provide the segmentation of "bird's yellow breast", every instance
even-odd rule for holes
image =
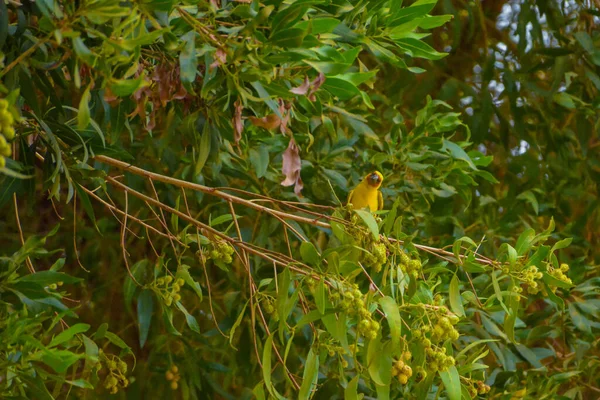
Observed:
[[[373,212],[378,210],[378,190],[375,188],[373,188],[363,182],[356,187],[353,192],[349,200],[352,204],[355,209],[361,209],[367,207]]]

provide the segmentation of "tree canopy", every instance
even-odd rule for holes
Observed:
[[[17,399],[105,398],[260,399],[274,398],[417,399],[589,399],[600,393],[598,367],[599,297],[600,63],[599,3],[594,0],[541,1],[387,0],[136,0],[7,0],[0,7],[0,396]],[[348,194],[369,172],[382,172],[383,209],[373,212],[347,204]]]

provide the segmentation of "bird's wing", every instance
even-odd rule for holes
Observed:
[[[348,196],[347,203],[351,203],[352,202],[352,198],[354,193],[354,190],[350,191],[350,192]]]
[[[381,192],[379,190],[378,193],[378,210],[382,210],[383,208],[384,203],[383,202],[383,197]]]

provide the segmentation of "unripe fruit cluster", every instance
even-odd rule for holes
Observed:
[[[12,153],[12,149],[8,141],[13,139],[15,135],[14,125],[14,118],[12,114],[9,109],[9,105],[8,101],[4,99],[0,99],[0,168],[5,167],[6,163],[5,157],[9,157]]]
[[[104,364],[108,369],[108,373],[104,382],[104,388],[110,391],[111,394],[116,394],[120,388],[125,388],[129,385],[129,381],[126,377],[127,369],[127,363],[122,360],[118,357],[114,355],[106,355],[100,348],[99,353],[100,362]],[[101,369],[101,366],[97,369]]]
[[[491,387],[483,382],[484,381],[476,381],[475,384],[477,392],[477,393],[481,395],[486,394],[491,390]]]
[[[156,280],[156,288],[167,306],[171,306],[173,302],[181,301],[181,296],[179,293],[181,289],[185,284],[185,281],[181,278],[174,280],[173,276],[167,275]]]
[[[412,369],[407,363],[412,357],[411,353],[407,351],[402,354],[401,359],[395,361],[392,367],[392,376],[397,377],[401,385],[407,384],[408,380],[413,374]]]
[[[229,243],[222,241],[211,242],[212,249],[208,253],[208,258],[216,262],[221,262],[229,265],[232,261],[232,255],[234,251],[233,247]]]
[[[370,253],[363,253],[362,261],[365,266],[372,268],[376,272],[381,271],[382,267],[387,261],[387,250],[385,244],[381,242],[372,242],[371,244]]]
[[[371,314],[366,305],[361,291],[356,287],[352,290],[347,290],[343,295],[343,299],[340,304],[342,309],[352,316],[356,315],[359,321],[357,327],[360,334],[370,339],[374,339],[377,335],[380,329],[380,324],[371,317]]]
[[[529,294],[537,294],[540,290],[540,286],[538,282],[543,276],[542,272],[538,270],[537,266],[531,266],[523,271],[522,279],[528,286],[527,290]]]
[[[572,284],[572,280],[565,273],[569,271],[569,265],[565,263],[564,263],[560,265],[560,268],[554,268],[550,266],[548,266],[548,273],[555,278],[559,280],[568,284]]]
[[[442,342],[449,338],[454,341],[459,338],[459,334],[457,330],[453,327],[453,321],[458,322],[458,317],[453,316],[452,320],[446,316],[442,316],[434,326],[432,332],[431,339],[437,342]]]
[[[180,380],[180,376],[178,372],[179,371],[177,366],[173,365],[170,369],[166,371],[165,376],[166,380],[170,382],[170,387],[173,391],[178,389],[178,381]]]
[[[418,277],[422,269],[422,264],[420,259],[418,258],[411,259],[407,253],[401,250],[400,251],[400,267],[404,273],[409,275],[412,278],[416,280]]]
[[[455,365],[455,361],[454,357],[446,354],[446,348],[435,348],[431,346],[424,349],[427,357],[426,367],[433,372],[438,371],[442,372],[446,370],[451,366]]]

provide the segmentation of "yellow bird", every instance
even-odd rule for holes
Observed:
[[[357,187],[349,193],[348,199],[348,203],[351,203],[354,209],[360,209],[368,207],[372,212],[383,209],[383,200],[382,193],[378,190],[383,181],[383,176],[379,171],[374,171],[365,177]]]

